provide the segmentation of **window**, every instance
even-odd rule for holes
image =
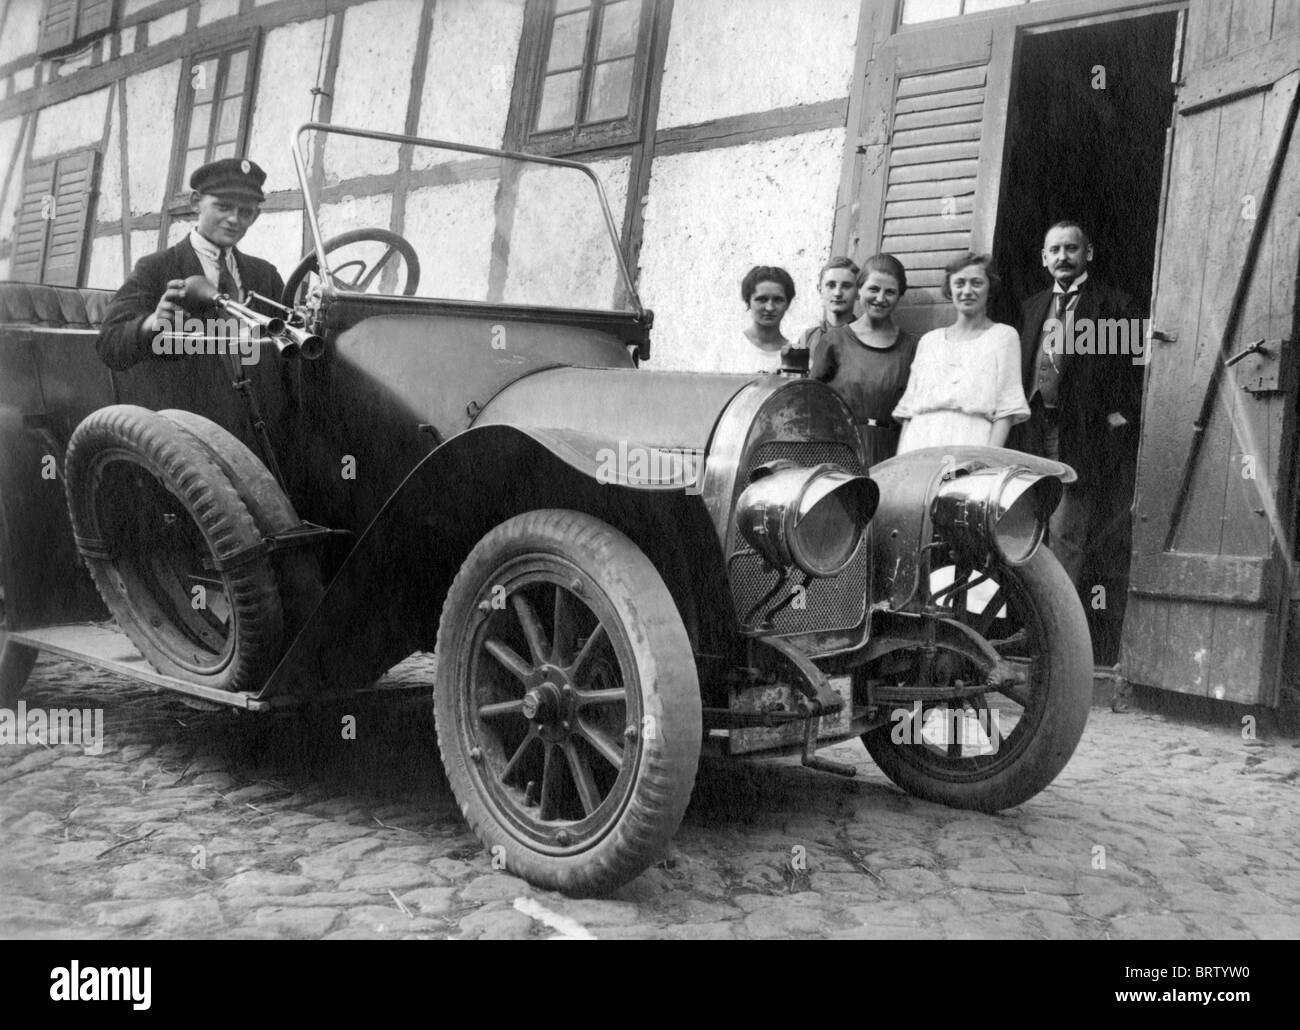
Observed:
[[[254,44],[247,41],[238,48],[189,59],[181,82],[181,92],[177,110],[176,154],[173,162],[174,174],[172,193],[174,200],[178,202],[188,197],[190,176],[200,166],[213,160],[243,155],[246,143],[251,105]]]
[[[655,0],[534,0],[531,16],[533,52],[530,73],[523,81],[533,85],[525,106],[525,143],[534,150],[570,152],[596,146],[628,142],[639,137]]]
[[[39,52],[44,55],[69,48],[87,41],[92,37],[106,32],[112,27],[114,0],[46,0],[41,23],[39,42]]]
[[[914,24],[1023,4],[1032,0],[904,0],[901,22],[905,25]]]
[[[14,280],[68,286],[82,285],[88,229],[94,205],[99,152],[88,149],[30,164],[27,169],[16,223],[11,275]]]

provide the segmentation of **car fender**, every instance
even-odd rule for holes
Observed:
[[[695,640],[721,638],[719,602],[725,598],[722,557],[702,500],[679,485],[630,486],[601,479],[600,440],[589,434],[507,425],[481,425],[464,431],[431,452],[409,473],[358,538],[316,608],[258,697],[267,700],[283,693],[358,689],[415,651],[432,650],[442,604],[452,581],[473,545],[497,524],[524,511],[547,508],[583,510],[610,523],[640,545],[663,575]]]
[[[1034,473],[1055,477],[1068,485],[1078,478],[1070,465],[1006,448],[965,445],[925,448],[900,454],[872,467],[870,474],[880,488],[880,501],[871,524],[871,535],[874,552],[873,607],[895,610],[905,607],[917,590],[923,548],[932,538],[931,505],[942,481],[960,471],[995,467],[1018,466]]]

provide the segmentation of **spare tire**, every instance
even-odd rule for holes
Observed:
[[[171,420],[136,405],[115,405],[96,410],[77,427],[67,449],[65,479],[69,511],[79,551],[104,602],[126,634],[159,672],[215,689],[237,691],[259,687],[281,656],[284,622],[276,577],[269,557],[260,548],[264,537],[238,490],[209,448]]]
[[[243,442],[218,424],[196,413],[178,409],[166,409],[157,413],[186,432],[208,452],[234,486],[264,538],[299,528],[301,521],[290,500],[267,467]],[[324,592],[319,560],[314,550],[292,547],[276,553],[272,560],[280,585],[280,598],[284,619],[284,640],[290,642],[314,611]]]

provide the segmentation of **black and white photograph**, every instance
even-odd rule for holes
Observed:
[[[1239,942],[1300,937],[1300,341],[1300,0],[0,0],[0,939],[146,948],[105,965],[64,947],[23,988],[41,998],[150,1008],[152,946],[178,940],[1076,940],[1117,942],[1090,984],[1098,1005],[1251,1006],[1250,963]]]

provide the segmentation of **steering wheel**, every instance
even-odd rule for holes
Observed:
[[[414,296],[419,280],[419,262],[415,250],[405,238],[389,230],[378,228],[362,228],[349,231],[333,237],[323,244],[326,254],[363,241],[374,241],[386,244],[388,248],[372,266],[360,259],[352,259],[332,268],[331,277],[335,286],[348,291],[365,292],[395,255],[400,255],[406,265],[406,279],[402,289],[402,295]],[[305,255],[293,270],[285,284],[281,301],[286,306],[292,307],[301,301],[297,296],[310,273],[319,273],[319,263],[314,250]]]

